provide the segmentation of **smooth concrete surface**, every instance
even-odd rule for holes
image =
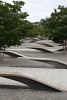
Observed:
[[[38,50],[42,52],[49,53],[53,53],[53,50],[49,50],[43,47],[29,47],[35,50]]]
[[[23,55],[21,55],[15,52],[11,51],[5,51],[5,54],[10,56],[13,57],[17,58],[18,57],[23,57]]]
[[[14,84],[18,85],[16,84],[18,84],[22,86],[22,83],[20,83],[21,82],[25,83],[24,82],[23,80],[25,80],[26,83],[25,84],[28,82],[31,82],[31,84],[26,84],[30,86],[31,86],[32,83],[35,87],[37,83],[37,85],[40,83],[39,87],[43,85],[42,84],[46,87],[52,87],[50,88],[62,91],[67,91],[67,77],[66,79],[67,73],[67,68],[66,70],[67,62],[66,64],[67,60],[66,58],[65,60],[66,54],[65,57],[61,54],[63,56],[59,56],[59,55],[55,57],[55,51],[56,51],[62,48],[62,46],[58,46],[60,45],[54,43],[51,41],[45,40],[47,41],[43,40],[45,41],[39,41],[40,43],[39,45],[37,42],[33,43],[25,43],[20,46],[18,50],[18,47],[12,47],[6,51],[8,53],[5,53],[11,56],[11,58],[9,57],[5,57],[5,59],[2,64],[2,68],[1,66],[1,62],[0,65],[0,72],[1,78],[0,76],[1,80],[2,80],[1,83],[2,86],[2,81],[4,84],[6,83],[10,85],[11,85],[10,83]],[[51,69],[45,67],[44,68],[42,66],[43,63],[43,66],[45,66],[44,63],[47,63],[53,65],[53,67],[51,67]],[[44,53],[46,52],[42,53],[41,50],[42,52],[44,48],[44,51],[54,52],[52,54],[50,53]],[[13,80],[11,83],[10,80],[6,79],[5,80],[4,82],[4,78],[14,79],[14,83],[13,82]],[[41,45],[41,43],[46,44],[52,45],[52,47],[47,46],[45,45]],[[41,51],[33,49],[28,49],[30,48],[35,48],[39,49],[40,47]],[[64,69],[53,69],[55,65],[56,68],[66,68]],[[15,83],[15,80],[20,81],[19,82],[19,83]],[[13,65],[17,67],[5,67],[8,66],[13,66]],[[24,52],[28,53],[29,52],[28,56],[24,54],[26,53]],[[30,53],[32,53],[32,57],[29,56]],[[26,68],[22,68],[23,66],[25,67],[26,65]],[[37,68],[33,68],[33,67],[37,67],[37,66],[39,67]],[[21,68],[19,67],[17,66],[21,66]],[[57,52],[56,56],[58,54]],[[13,51],[8,51],[11,50]],[[22,53],[17,53],[20,52]],[[39,68],[40,67],[42,67],[42,68]],[[34,85],[35,82],[36,84]],[[46,57],[47,55],[47,59]],[[16,58],[13,58],[14,57]],[[34,61],[35,60],[37,61]]]
[[[64,49],[62,48],[64,47],[60,46],[51,47],[43,46],[38,47],[40,46],[35,47],[37,46],[31,46],[33,47],[28,47],[34,49],[34,50],[38,50],[42,52],[47,53],[48,52],[49,53],[53,53],[57,52],[57,54],[59,50]]]
[[[15,55],[13,56],[18,57],[22,58],[22,57],[30,60],[34,60],[37,61],[42,62],[53,65],[54,66],[56,67],[54,68],[62,68],[60,69],[64,68],[62,69],[67,69],[67,63],[63,61],[59,60],[57,60],[49,58],[41,58],[31,57],[25,56],[21,54],[11,51],[8,51],[7,54],[11,56],[12,54],[12,56]],[[22,60],[22,59],[21,58],[21,60]]]
[[[9,51],[17,51],[28,52],[41,52],[38,50],[27,48],[23,48],[21,49],[17,48],[13,49],[15,48],[11,49],[6,49]]]
[[[15,67],[13,66],[18,67],[24,67],[27,68],[25,67],[36,68],[54,68],[54,66],[49,64],[44,63],[32,60],[24,57],[20,58],[13,58],[9,56],[5,56],[2,62],[0,62],[0,68],[1,66],[8,67],[6,66],[13,67],[11,66]]]
[[[57,43],[56,43],[51,40],[47,40],[49,39],[45,40],[41,40],[36,42],[39,44],[44,44],[42,45],[47,44],[49,46],[56,47],[54,46],[59,46],[61,44]]]
[[[14,79],[13,77],[14,81],[16,77],[16,79],[21,77],[21,80],[18,82],[22,82],[20,81],[24,82],[22,81],[23,77],[24,77],[38,82],[48,86],[61,91],[67,91],[67,76],[66,78],[67,74],[67,70],[65,69],[51,69],[37,68],[24,68],[10,67],[5,67],[7,68],[0,67],[0,76],[2,77],[11,78],[11,77],[16,76]],[[8,77],[8,76],[12,76],[10,77]]]
[[[54,68],[66,69],[67,69],[67,63],[63,61],[59,60],[52,59],[48,58],[35,58],[31,57],[31,59],[37,61],[42,62],[53,65],[54,66],[56,67]]]
[[[2,87],[7,86],[7,87],[10,86],[15,86],[19,87],[28,86],[20,82],[13,80],[2,77],[0,77],[0,87],[4,86]]]
[[[25,49],[26,52],[27,52],[27,50],[29,51],[30,50],[30,51],[36,51],[36,52],[48,52],[51,53],[51,52],[53,53],[56,52],[64,47],[63,46],[59,46],[59,44],[57,44],[50,40],[40,40],[40,41],[37,41],[32,43],[22,43],[22,45],[21,46],[19,46],[19,49],[22,49],[22,50]],[[12,49],[18,49],[18,47],[10,47],[10,49],[8,48],[8,50],[12,50]],[[42,44],[45,44],[45,45],[42,45]],[[50,46],[47,46],[47,45],[50,45]],[[51,47],[50,46],[51,46]],[[34,50],[33,49],[34,49]]]

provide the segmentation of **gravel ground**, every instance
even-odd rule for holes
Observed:
[[[60,92],[46,91],[34,90],[27,88],[26,89],[22,88],[9,88],[1,87],[0,85],[0,100],[67,100],[67,92]],[[37,52],[39,53],[31,52],[27,52],[17,51],[17,50],[15,51],[26,56],[33,57],[42,57],[40,58],[44,57],[42,58],[48,58],[49,57],[50,58],[59,59],[63,61],[66,61],[67,63],[67,55],[66,55],[59,53],[60,54],[56,53],[58,54],[50,53],[41,53]],[[3,62],[4,63],[0,63],[0,66],[16,66],[18,64],[18,65],[22,65],[22,63],[24,67],[24,65],[27,66],[32,66],[33,67],[37,65],[37,67],[40,66],[46,66],[44,64],[40,62],[40,63],[35,62],[34,64],[34,62],[29,60],[30,61],[24,60],[26,61],[22,60],[24,61],[20,63],[20,59],[19,62],[19,64],[17,59],[14,60],[14,58],[12,59],[11,57],[7,56],[6,57]],[[21,49],[25,47],[25,44],[27,48],[27,46],[25,43],[22,48],[22,46],[18,47]]]
[[[1,66],[5,67],[9,66],[13,67],[11,66],[20,67],[29,67],[34,68],[32,67],[37,68],[41,68],[39,67],[44,68],[54,68],[54,66],[44,63],[36,61],[30,60],[23,58],[14,58],[8,57],[4,57],[3,62],[0,62],[0,66],[3,67]]]
[[[66,54],[60,53],[49,53],[37,52],[24,52],[19,50],[17,51],[18,50],[14,51],[25,56],[32,57],[45,58],[50,58],[59,60],[67,62],[67,52]]]
[[[0,100],[67,100],[67,92],[55,92],[41,91],[29,89],[4,89],[0,88]]]
[[[11,88],[6,88],[2,87],[4,88],[0,87],[0,100],[67,100],[67,92],[60,92],[46,91],[34,90],[30,89],[18,88],[13,88],[15,89]],[[7,67],[7,63],[9,66],[9,62],[12,66],[12,62],[15,66],[15,63],[18,64],[18,60],[15,60],[15,62],[13,57],[13,59],[9,57],[5,57],[7,58],[3,60],[5,61],[1,64],[0,65],[1,66],[5,66],[5,62]],[[30,62],[31,61],[28,62],[26,61],[22,63],[26,64],[29,63],[28,67],[30,65],[31,66]],[[41,56],[44,57],[44,54],[40,56],[40,53],[39,55],[38,53],[39,56],[37,57],[41,57]],[[38,64],[36,63],[37,66],[40,66],[41,63]],[[35,65],[34,62],[32,62],[31,63],[33,63],[32,65],[33,68],[33,64]],[[31,57],[33,54],[31,52]],[[63,59],[63,57],[59,57],[62,59]],[[11,63],[10,60],[10,59],[12,59]],[[34,55],[35,57],[36,55],[36,54]],[[48,56],[48,54],[45,55]],[[55,57],[57,57],[56,55]],[[43,64],[42,66],[44,66]]]

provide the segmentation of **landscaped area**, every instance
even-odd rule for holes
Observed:
[[[25,2],[21,0],[17,1],[13,1],[12,3],[2,2],[4,1],[0,0],[0,100],[67,100],[67,7],[62,5],[57,5],[59,6],[55,9],[54,7],[53,10],[49,17],[46,17],[39,20],[41,21],[32,22],[26,19],[30,16],[29,15],[28,12],[24,11],[21,10],[23,10],[22,7],[24,6]],[[34,13],[33,11],[32,14]]]
[[[55,99],[55,96],[58,100],[60,94],[60,98],[62,99],[62,95],[66,95],[66,92],[63,91],[67,91],[67,83],[66,79],[67,69],[67,54],[64,54],[62,48],[64,47],[60,46],[57,46],[60,44],[56,44],[54,43],[50,40],[39,40],[34,42],[29,43],[29,41],[25,42],[27,43],[21,43],[23,44],[19,47],[13,47],[6,49],[3,61],[0,64],[0,83],[0,90],[5,89],[6,92],[10,91],[9,92],[9,96],[11,96],[13,95],[12,92],[15,93],[16,91],[15,99],[19,92],[20,94],[20,99],[21,97],[21,92],[23,97],[24,94],[25,96],[24,95],[25,100],[27,95],[29,99],[34,95],[36,97],[32,98],[33,100],[39,98],[45,98],[49,100],[48,94],[49,95],[51,96],[49,97]],[[44,50],[42,51],[37,49],[35,48],[41,48]],[[43,97],[36,96],[36,94],[39,95],[43,95]],[[48,45],[48,46],[48,47],[44,45],[43,47],[43,45],[44,43]],[[53,46],[51,48],[49,45]],[[53,51],[51,52],[46,52],[48,51]],[[28,91],[29,93],[29,94],[27,93]],[[11,95],[10,93],[11,90]],[[34,49],[31,49],[32,48]]]

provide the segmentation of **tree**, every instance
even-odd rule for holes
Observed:
[[[33,22],[35,23],[30,23],[30,27],[28,31],[29,34],[27,35],[30,37],[34,37],[43,36],[44,32],[44,28],[41,26],[39,22]]]
[[[47,19],[41,19],[39,23],[40,23],[40,25],[43,29],[44,30],[43,35],[43,36],[47,37],[50,31],[49,28],[50,28],[49,25],[49,18],[45,18]]]
[[[47,18],[46,23],[48,32],[47,36],[48,34],[49,39],[51,39],[55,42],[58,43],[62,43],[64,49],[65,48],[64,50],[66,51],[66,46],[67,42],[66,44],[67,40],[67,7],[62,6],[58,6],[58,9],[54,9],[54,12],[52,12],[50,18]]]
[[[23,38],[24,30],[25,27],[24,26],[26,22],[24,19],[27,19],[25,18],[29,15],[25,12],[23,12],[21,11],[22,5],[23,7],[25,3],[22,1],[13,1],[13,4],[10,4],[6,2],[3,2],[0,0],[0,57],[2,60],[5,50],[6,46],[7,47],[19,45],[21,44],[20,40]],[[3,51],[3,55],[2,53]]]

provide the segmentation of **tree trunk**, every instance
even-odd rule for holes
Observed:
[[[5,49],[5,45],[4,47],[1,51],[1,47],[0,50],[0,61],[2,62],[4,57]]]
[[[5,47],[4,46],[3,52],[1,57],[1,61],[3,61],[5,51]]]
[[[66,54],[66,39],[63,44],[63,53]]]
[[[63,53],[65,53],[65,51],[64,48],[65,50],[64,44],[63,42]]]
[[[66,39],[65,41],[65,55],[66,53]]]
[[[0,49],[0,61],[1,59],[1,47]]]

